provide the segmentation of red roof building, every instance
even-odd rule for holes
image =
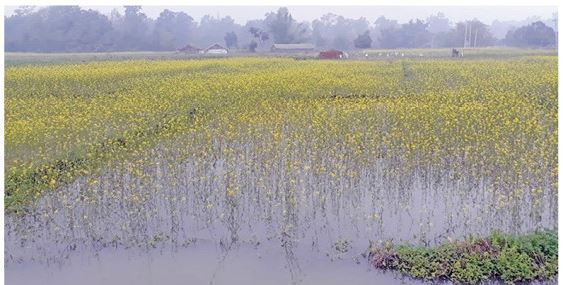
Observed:
[[[343,52],[339,50],[331,49],[332,50],[323,51],[319,53],[319,58],[322,59],[343,59],[344,57],[344,52]]]

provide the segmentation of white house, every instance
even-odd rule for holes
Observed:
[[[207,48],[205,51],[206,54],[227,54],[228,52],[228,50],[224,47],[218,44],[214,44]]]

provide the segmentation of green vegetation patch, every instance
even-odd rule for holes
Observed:
[[[427,247],[408,245],[394,245],[387,243],[377,246],[371,245],[369,251],[370,262],[377,268],[384,269],[398,270],[402,273],[413,277],[429,280],[449,280],[460,283],[475,284],[488,279],[499,279],[508,283],[537,280],[548,280],[554,278],[558,273],[558,242],[557,233],[552,231],[540,231],[528,235],[516,236],[495,232],[490,236],[485,238],[471,237],[463,241],[454,241],[434,247]]]

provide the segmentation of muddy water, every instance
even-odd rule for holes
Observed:
[[[556,229],[557,206],[552,192],[512,191],[491,187],[486,179],[454,179],[445,171],[428,174],[419,170],[403,177],[385,174],[386,165],[382,162],[369,168],[358,168],[358,176],[336,178],[299,171],[284,171],[285,165],[274,165],[259,171],[242,163],[228,162],[220,158],[207,164],[190,161],[176,166],[158,157],[141,169],[141,175],[127,167],[116,167],[92,181],[85,177],[44,197],[23,216],[7,216],[5,227],[6,284],[313,284],[416,284],[421,282],[402,278],[394,273],[372,270],[363,255],[370,241],[376,242],[386,240],[424,245],[431,245],[472,234],[487,235],[494,229],[512,233],[524,233],[538,229]]]
[[[273,284],[406,284],[423,284],[413,280],[405,279],[391,272],[374,271],[362,260],[358,260],[359,264],[352,259],[345,257],[331,261],[318,253],[300,256],[302,273],[297,277],[289,268],[287,262],[283,257],[282,249],[274,244],[259,246],[243,244],[226,251],[206,241],[199,241],[190,246],[171,252],[151,251],[147,253],[133,250],[105,250],[93,258],[74,256],[61,267],[48,267],[37,265],[11,265],[7,271],[6,280],[7,284],[83,284],[87,285],[102,284]]]

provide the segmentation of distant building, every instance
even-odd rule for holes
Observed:
[[[322,59],[344,59],[345,57],[345,53],[342,51],[334,49],[330,49],[332,50],[323,51],[319,53],[319,58]]]
[[[276,44],[272,45],[271,50],[273,52],[309,52],[314,51],[315,48],[313,44],[308,43],[305,43],[301,44]]]
[[[213,44],[215,45],[212,45],[205,50],[205,53],[210,54],[226,54],[228,53],[228,49],[218,44]]]
[[[194,54],[203,52],[202,51],[202,49],[200,49],[189,44],[187,44],[187,45],[183,47],[178,50],[180,52],[189,53]]]

